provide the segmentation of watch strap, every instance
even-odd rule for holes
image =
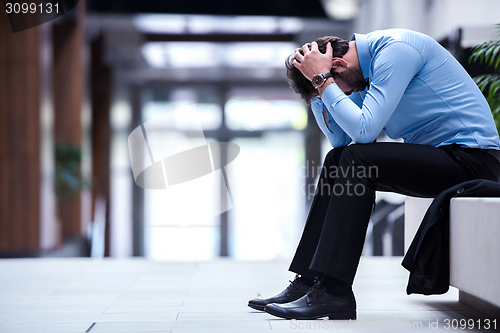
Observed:
[[[327,72],[328,73],[323,73],[315,75],[313,78],[312,83],[315,89],[318,89],[322,87],[328,78],[329,78],[333,77],[331,73]],[[321,83],[314,81],[319,81],[319,77],[323,78]]]

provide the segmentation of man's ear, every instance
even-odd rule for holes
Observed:
[[[347,68],[347,62],[342,58],[333,58],[332,61],[332,68],[338,69],[341,68]]]

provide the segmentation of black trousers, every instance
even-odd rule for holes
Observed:
[[[313,201],[308,215],[303,233],[289,270],[312,279],[320,272],[345,282],[352,284],[362,252],[367,228],[375,198],[375,191],[388,191],[416,197],[435,197],[442,191],[454,185],[473,179],[484,179],[497,181],[494,170],[500,167],[500,163],[484,149],[462,148],[455,144],[438,148],[424,145],[395,143],[373,143],[371,144],[356,144],[345,147],[332,149],[327,155],[320,173]]]

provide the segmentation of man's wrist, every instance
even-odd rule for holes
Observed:
[[[332,74],[329,72],[324,72],[326,73],[322,73],[314,75],[311,81],[311,83],[315,89],[319,89],[322,85],[323,86],[327,79],[332,77]]]

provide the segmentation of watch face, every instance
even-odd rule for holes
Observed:
[[[314,76],[312,80],[312,85],[316,88],[322,85],[324,78],[321,74],[318,74]]]

